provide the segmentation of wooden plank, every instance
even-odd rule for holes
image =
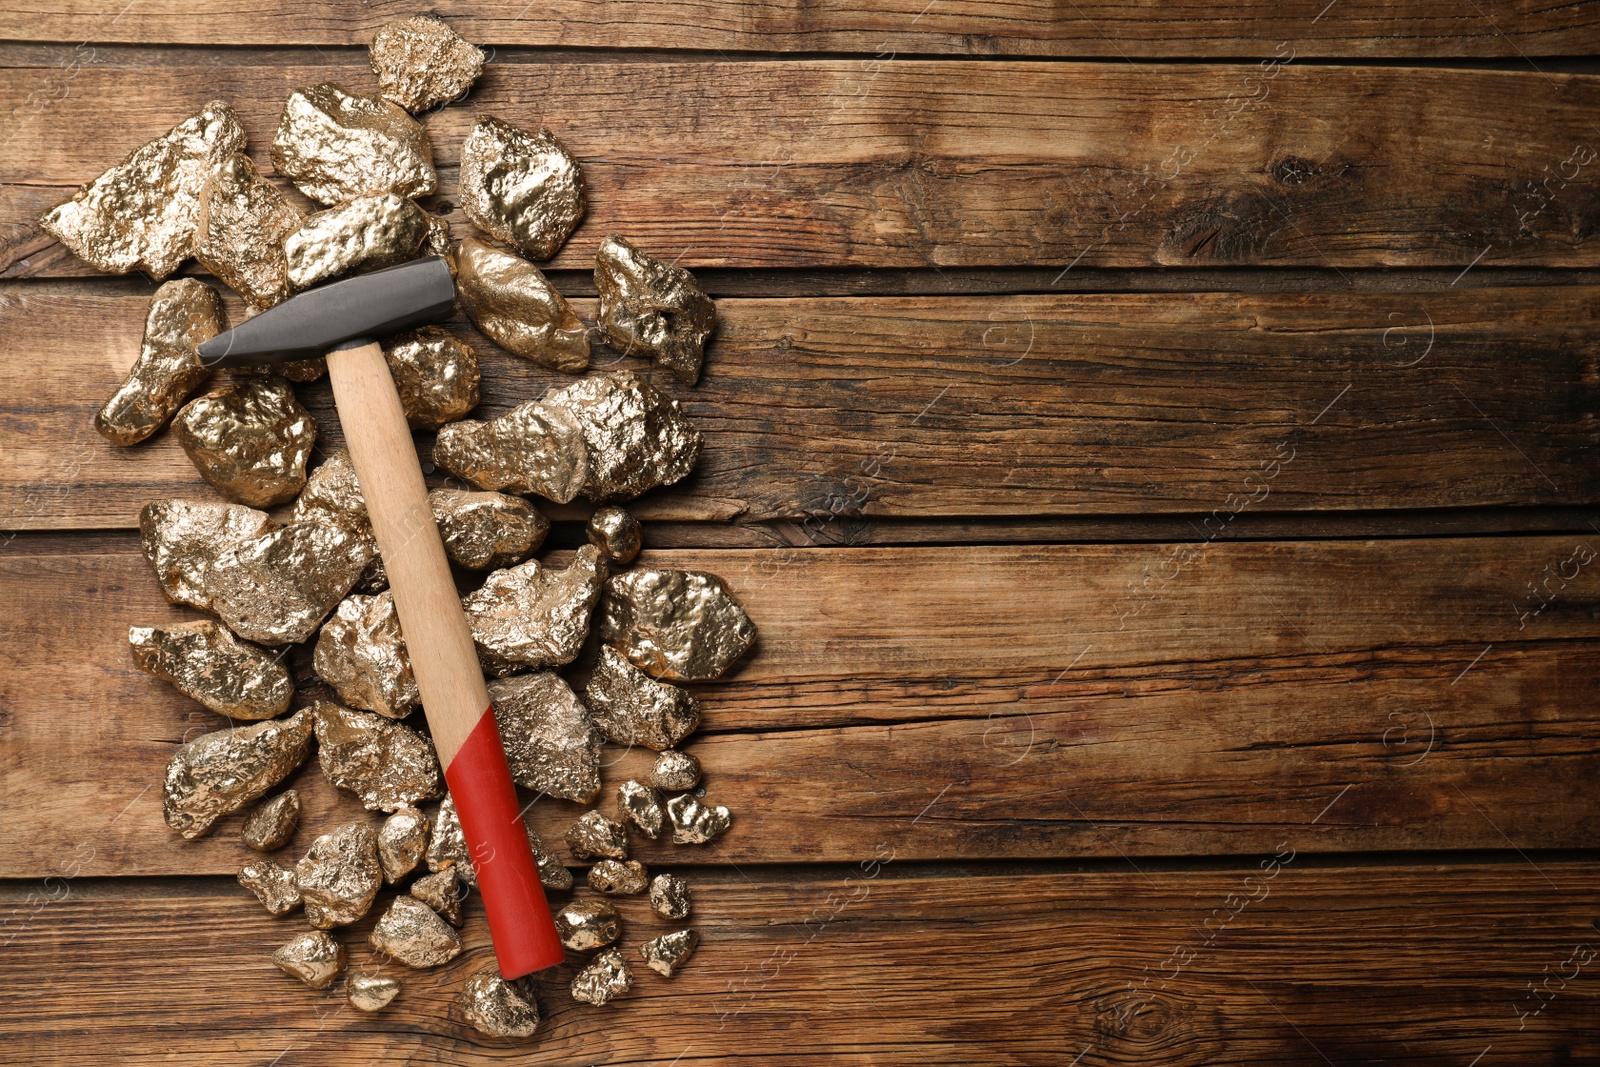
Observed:
[[[398,1001],[374,1017],[349,1009],[340,986],[317,994],[276,971],[268,957],[301,924],[269,918],[242,888],[59,882],[8,890],[7,959],[16,978],[0,1006],[9,1062],[20,1067],[113,1058],[118,1062],[341,1064],[361,1062],[674,1064],[707,1067],[733,1062],[888,1064],[1166,1065],[1375,1063],[1513,1065],[1595,1060],[1594,864],[1555,862],[1388,867],[1315,867],[1291,839],[1256,862],[1216,871],[942,874],[887,864],[783,881],[722,871],[691,876],[701,948],[670,981],[637,966],[634,990],[600,1012],[571,1001],[571,963],[540,979],[545,1020],[531,1041],[488,1040],[467,1028],[457,998],[465,976],[493,964],[474,898],[462,958],[434,971],[413,972],[376,958],[363,940],[371,919],[344,933],[353,967],[397,975],[404,986]],[[623,900],[625,957],[636,962],[635,945],[665,929],[636,898]]]
[[[1600,798],[1584,786],[1599,770],[1600,613],[1594,583],[1595,538],[1512,537],[1459,540],[774,551],[647,551],[647,561],[721,573],[761,627],[758,648],[728,682],[700,687],[706,723],[692,747],[706,767],[711,798],[736,811],[735,830],[703,850],[642,843],[647,863],[840,862],[867,856],[891,823],[903,859],[1255,853],[1293,832],[1318,852],[1438,848],[1563,848],[1600,846]],[[243,860],[234,820],[203,841],[180,843],[161,822],[158,779],[176,744],[223,723],[128,663],[125,627],[194,615],[163,604],[130,537],[121,551],[61,555],[15,548],[0,559],[9,610],[0,617],[0,760],[10,771],[0,804],[29,816],[0,824],[0,877],[45,876],[79,842],[96,851],[87,874],[232,873]],[[306,793],[306,829],[320,832],[357,814],[308,766],[297,781]],[[530,816],[544,836],[557,841],[579,808],[545,799]],[[648,772],[649,752],[609,753],[605,788]],[[1528,588],[1549,582],[1542,611]]]
[[[1230,4],[1224,13],[1210,6],[1158,2],[1054,4],[1041,0],[1009,0],[1004,4],[957,0],[872,0],[868,3],[745,0],[736,4],[694,0],[608,0],[604,3],[557,0],[528,7],[519,0],[438,0],[428,10],[448,19],[456,30],[479,44],[582,48],[667,48],[800,52],[933,53],[1132,58],[1151,56],[1257,57],[1287,43],[1303,56],[1474,56],[1511,58],[1592,53],[1600,43],[1592,4],[1537,7],[1508,0],[1487,0],[1464,9],[1438,0],[1347,0],[1330,9],[1323,0],[1276,3],[1259,0]],[[415,14],[417,7],[395,0],[314,6],[271,2],[244,9],[217,1],[144,0],[127,8],[84,0],[17,0],[0,13],[0,39],[222,45],[363,45],[384,21]]]
[[[1332,267],[1509,265],[1592,266],[1600,197],[1593,177],[1600,78],[1542,73],[1289,65],[1160,65],[898,60],[614,61],[539,54],[531,62],[493,64],[469,106],[450,107],[427,120],[442,162],[453,163],[474,116],[490,110],[518,123],[550,125],[583,163],[590,193],[588,219],[553,264],[584,270],[605,233],[624,232],[664,258],[692,266],[781,267],[1193,266],[1210,264]],[[262,153],[290,87],[332,79],[370,89],[373,79],[360,60],[245,59],[225,64],[101,68],[66,49],[53,64],[15,66],[0,81],[0,115],[10,115],[1,156],[0,269],[26,257],[29,272],[55,269],[34,221],[39,212],[211,97],[232,100]],[[449,202],[455,172],[447,165],[441,179]],[[1362,114],[1383,114],[1382,123],[1351,122]]]
[[[803,521],[801,533],[822,542],[838,540],[840,525],[864,517],[1090,516],[1191,513],[1178,536],[1217,534],[1256,512],[1526,505],[1586,506],[1600,498],[1600,473],[1592,462],[1600,386],[1589,370],[1600,357],[1593,289],[1516,289],[1428,296],[1356,294],[1090,294],[1051,296],[723,301],[703,383],[693,391],[663,379],[707,433],[700,469],[682,485],[639,501],[639,514],[657,520]],[[15,283],[0,288],[0,453],[0,529],[131,527],[146,500],[174,494],[214,498],[169,433],[131,451],[108,445],[91,429],[93,413],[120,381],[137,350],[149,286]],[[484,369],[483,416],[494,416],[566,379],[505,354],[474,334]],[[341,441],[326,382],[302,389],[330,451]],[[646,366],[601,348],[595,366]]]

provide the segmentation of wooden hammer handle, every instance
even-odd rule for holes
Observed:
[[[539,879],[467,620],[462,610],[402,405],[382,350],[376,342],[357,341],[331,351],[326,359],[340,421],[382,557],[427,720],[471,853],[501,972],[509,979],[561,962],[564,956]]]

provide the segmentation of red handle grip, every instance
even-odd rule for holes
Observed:
[[[564,954],[539,877],[491,706],[488,708],[444,771],[471,855],[501,973],[508,981],[563,962]]]

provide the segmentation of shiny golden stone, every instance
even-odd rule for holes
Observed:
[[[691,928],[667,933],[640,945],[640,952],[649,968],[666,977],[672,977],[679,967],[692,956],[698,943],[698,933]]]
[[[573,887],[575,881],[571,872],[554,853],[550,851],[538,834],[529,827],[528,832],[530,847],[536,862],[541,883],[547,890],[567,890]]]
[[[301,904],[301,897],[296,886],[293,872],[270,860],[261,859],[249,862],[238,872],[237,879],[240,884],[252,891],[271,915],[282,916]]]
[[[608,900],[581,900],[572,902],[554,912],[553,918],[558,935],[565,948],[576,951],[590,951],[601,948],[616,941],[620,935],[621,925],[616,909]]]
[[[280,378],[250,378],[190,401],[179,411],[172,424],[177,439],[202,476],[231,500],[259,507],[282,503],[294,497],[305,484],[305,466],[317,433],[317,423],[296,400],[291,386]]]
[[[541,671],[489,684],[489,694],[511,774],[516,783],[537,792],[582,803],[592,801],[600,790],[599,757],[603,741],[587,712],[564,680],[551,671]]]
[[[399,981],[393,978],[374,974],[353,975],[347,980],[346,987],[347,998],[352,1007],[365,1012],[376,1012],[381,1010],[394,1000],[399,993],[401,987]]]
[[[428,217],[428,232],[423,244],[422,252],[426,255],[444,257],[450,262],[452,275],[454,274],[453,255],[453,244],[449,222],[445,217],[431,214]]]
[[[368,810],[395,811],[418,801],[440,797],[444,792],[443,779],[432,741],[403,724],[327,702],[319,702],[308,709],[315,715],[319,765],[327,779],[338,787],[355,793]]]
[[[356,198],[308,216],[302,226],[283,240],[290,285],[299,291],[347,273],[367,271],[400,263],[413,257],[428,235],[428,217],[411,201],[390,192]]]
[[[647,837],[653,840],[659,837],[665,821],[664,801],[660,793],[652,786],[630,779],[618,787],[617,804],[619,821],[630,823]]]
[[[534,560],[490,574],[482,587],[463,598],[463,605],[482,664],[490,673],[503,676],[525,667],[549,667],[567,664],[576,657],[589,631],[590,618],[605,576],[604,565],[593,545],[583,545],[565,571],[552,571]]]
[[[272,718],[288,710],[294,689],[289,673],[273,656],[234,637],[232,633],[215,621],[207,620],[163,626],[136,626],[128,628],[133,661],[138,668],[164,680],[213,711],[230,718],[251,721]]]
[[[378,856],[385,883],[394,884],[413,872],[423,860],[429,836],[429,819],[415,807],[406,806],[398,809],[388,816],[377,832]]]
[[[500,347],[545,367],[574,375],[588,368],[590,347],[586,328],[564,298],[532,263],[469,238],[460,242],[454,254],[459,303],[479,329]]]
[[[478,405],[480,375],[478,359],[472,347],[440,327],[429,326],[397,336],[383,350],[410,426],[415,429],[433,429],[462,418]]]
[[[346,448],[333,453],[310,474],[290,513],[290,522],[314,520],[340,525],[352,531],[372,555],[357,584],[357,588],[371,592],[387,588],[387,577],[353,463]]]
[[[541,128],[531,133],[490,116],[480,119],[463,145],[460,175],[460,197],[463,212],[474,225],[494,239],[541,260],[553,257],[582,218],[585,208],[584,182],[577,162],[547,130]]]
[[[425,904],[411,896],[397,896],[374,927],[369,937],[369,943],[375,949],[412,968],[423,969],[435,967],[454,959],[463,947],[460,937],[452,926]]]
[[[629,846],[626,827],[596,811],[589,811],[580,816],[565,833],[565,840],[573,856],[579,860],[607,858],[621,860],[628,858]]]
[[[179,410],[187,396],[205,380],[209,373],[195,349],[199,343],[218,334],[223,328],[222,300],[215,289],[194,279],[186,278],[164,283],[154,295],[147,317],[141,349],[126,379],[95,417],[95,429],[115,445],[132,445],[153,435]]]
[[[163,781],[163,812],[166,823],[189,840],[204,835],[219,818],[249,806],[303,763],[310,751],[313,724],[311,716],[302,711],[286,719],[276,719],[205,734],[181,746],[169,761]]]
[[[594,501],[627,501],[650,489],[675,483],[688,474],[697,462],[701,444],[699,432],[681,411],[677,402],[629,371],[615,371],[586,378],[546,394],[540,404],[545,410],[564,409],[576,419],[587,449],[587,470],[582,493]]]
[[[420,112],[457,99],[468,91],[482,71],[485,60],[483,52],[463,39],[436,17],[420,15],[384,24],[375,34],[369,50],[370,65],[378,80],[382,97],[411,112]]]
[[[212,605],[205,578],[215,557],[233,544],[279,528],[266,513],[242,505],[173,499],[148,503],[140,513],[141,546],[154,571],[167,600],[208,610]]]
[[[345,527],[317,521],[298,522],[241,542],[220,552],[207,572],[206,587],[215,611],[236,635],[270,646],[306,641],[354,583],[370,559],[370,549]]]
[[[420,697],[396,614],[392,592],[386,592],[373,596],[354,594],[346,598],[323,626],[315,647],[313,662],[317,674],[337,691],[344,703],[394,719],[403,719],[420,705]]]
[[[525,1038],[534,1035],[540,1019],[536,998],[527,982],[508,982],[494,968],[476,973],[468,978],[463,988],[461,1002],[465,1020],[477,1031],[487,1036],[505,1038]]]
[[[625,745],[641,745],[657,751],[672,748],[698,728],[701,718],[698,700],[684,689],[653,679],[630,663],[612,647],[603,645],[583,698],[596,725],[608,740]]]
[[[691,753],[675,750],[661,751],[652,769],[651,782],[658,789],[675,792],[691,790],[699,783],[701,772],[700,762]]]
[[[224,158],[207,181],[200,195],[194,253],[199,263],[256,308],[270,307],[286,299],[290,293],[283,240],[301,226],[304,215],[271,183],[262,177],[249,157],[241,153]]]
[[[324,930],[312,930],[297,936],[274,953],[273,961],[284,972],[301,980],[314,989],[325,989],[332,985],[346,965],[346,949]]]
[[[662,262],[638,250],[623,238],[611,235],[601,242],[596,257],[595,282],[599,297],[599,321],[609,344],[625,354],[648,355],[689,386],[699,380],[705,344],[715,325],[715,305],[687,270]]]
[[[668,801],[667,810],[673,829],[672,841],[676,844],[706,844],[726,831],[731,825],[731,813],[726,806],[710,806],[703,804],[692,794],[685,794]]]
[[[547,409],[539,401],[528,401],[492,421],[463,420],[440,427],[431,458],[438,467],[484,490],[503,490],[515,493],[534,493],[561,504],[570,502],[582,488],[587,478],[587,451],[579,423],[563,409]]]
[[[216,99],[157,139],[134,150],[121,162],[78,190],[70,200],[46,212],[39,225],[83,260],[104,271],[123,274],[138,269],[158,279],[170,275],[193,250],[196,221],[202,187],[220,161],[244,149],[247,138],[234,112],[225,102]]]
[[[368,913],[381,882],[381,871],[376,849],[376,837],[371,828],[362,823],[350,823],[317,838],[295,868],[296,885],[303,900],[308,920],[313,927],[324,930],[356,922]]]
[[[570,989],[572,997],[578,1001],[600,1006],[631,989],[632,977],[619,950],[609,949],[596,955],[590,963],[573,978]]]
[[[657,916],[666,919],[680,919],[687,918],[691,911],[691,897],[687,884],[680,878],[671,874],[659,874],[650,881],[649,894],[652,909]]]
[[[625,566],[636,558],[642,546],[642,536],[640,524],[630,513],[619,507],[609,505],[597,509],[588,521],[586,531],[589,542],[599,548],[610,564]]]
[[[446,794],[433,820],[433,827],[429,840],[425,857],[429,871],[434,873],[453,868],[462,881],[469,885],[476,886],[477,882],[465,836],[452,798]]]
[[[241,834],[243,842],[251,849],[262,852],[275,851],[288,843],[297,829],[301,813],[301,800],[296,789],[288,789],[275,796],[260,802],[246,818]]]
[[[549,529],[549,521],[529,502],[519,497],[497,492],[436,489],[429,493],[430,508],[438,525],[448,556],[458,565],[475,570],[507,568],[521,562],[541,546]]]
[[[648,884],[648,872],[642,864],[635,860],[621,861],[610,859],[603,859],[595,863],[588,872],[587,879],[589,886],[597,892],[607,895],[618,896],[638,895],[645,892]]]
[[[274,167],[310,198],[328,206],[371,194],[392,193],[409,198],[432,194],[438,186],[431,145],[422,127],[402,109],[379,97],[351,94],[335,83],[326,83],[293,92],[286,103],[270,150]]]
[[[623,654],[630,662],[657,678],[688,681],[710,681],[719,677],[754,644],[757,630],[718,576],[698,572],[636,568],[609,578],[601,606],[600,639]]]
[[[410,887],[410,895],[425,904],[454,926],[460,927],[462,923],[462,913],[465,890],[454,869],[447,869],[418,878]]]

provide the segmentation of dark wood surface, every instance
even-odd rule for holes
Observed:
[[[406,5],[21,2],[0,15],[0,970],[6,1062],[717,1064],[1518,1064],[1596,1060],[1600,620],[1596,293],[1600,292],[1596,4],[1282,4],[806,3],[440,3],[429,8],[496,52],[473,96],[429,117],[444,189],[426,204],[469,231],[453,200],[458,146],[479,112],[555,129],[584,164],[592,206],[550,275],[591,322],[593,247],[614,230],[694,269],[719,298],[719,327],[698,389],[663,382],[707,432],[702,466],[686,484],[641,500],[650,561],[723,574],[762,630],[757,650],[725,683],[701,687],[708,797],[735,810],[735,830],[704,850],[644,844],[637,855],[694,886],[701,953],[671,982],[638,967],[635,991],[603,1011],[570,1001],[570,966],[540,983],[547,1022],[532,1043],[497,1042],[470,1031],[455,998],[463,977],[491,960],[481,917],[470,905],[465,957],[435,972],[408,972],[394,1008],[369,1018],[282,976],[268,958],[300,920],[271,920],[230,876],[247,857],[231,818],[206,840],[180,843],[159,819],[159,774],[176,743],[222,723],[128,661],[126,626],[196,616],[161,600],[132,532],[140,505],[159,496],[214,498],[167,435],[129,451],[105,445],[88,421],[133,358],[152,282],[98,275],[41,235],[36,215],[208,98],[238,107],[260,163],[288,90],[330,78],[369,90],[363,42]],[[562,382],[456,326],[483,358],[485,417]],[[355,813],[308,765],[305,827],[280,859]],[[341,442],[325,383],[299,390],[321,423],[320,456]],[[554,841],[580,808],[544,799],[529,821]],[[555,562],[583,536],[572,506],[551,509]],[[624,900],[627,951],[662,927]],[[644,752],[609,759],[607,788],[648,766]],[[305,700],[321,692],[303,649],[290,655]],[[345,939],[365,967],[370,918]]]

